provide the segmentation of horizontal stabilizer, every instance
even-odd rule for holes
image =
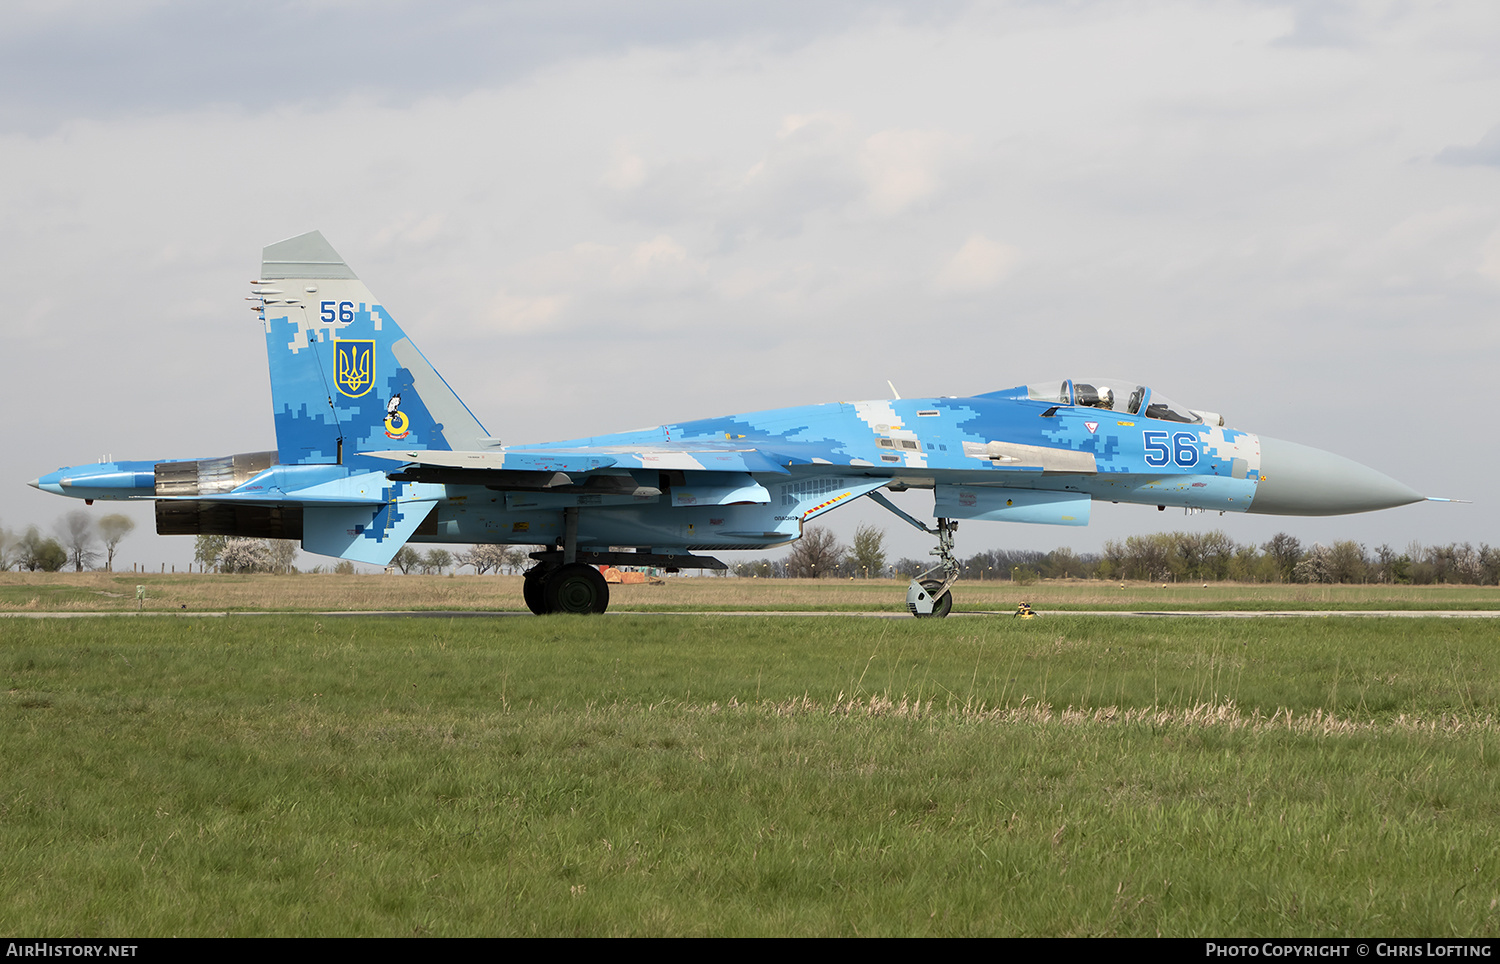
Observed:
[[[337,465],[272,465],[231,488],[226,488],[228,482],[215,489],[205,485],[204,472],[198,466],[214,464],[228,460],[210,460],[209,462],[165,463],[158,466],[156,475],[159,501],[185,500],[244,505],[321,505],[376,506],[391,501],[390,484],[383,472],[365,472],[351,474],[346,467]],[[172,479],[172,469],[180,479]]]
[[[401,547],[408,541],[435,506],[435,501],[388,503],[379,507],[361,506],[309,506],[304,510],[302,546],[306,551],[381,566],[389,564]]]
[[[363,453],[372,457],[417,465],[482,471],[533,472],[580,474],[613,466],[616,460],[609,456],[586,452],[525,451],[520,452],[500,450],[488,451],[431,451],[407,450],[403,451],[376,451]]]
[[[376,506],[385,504],[381,498],[351,498],[346,496],[313,492],[299,492],[294,495],[278,492],[249,493],[245,492],[237,492],[213,495],[193,496],[164,496],[155,498],[159,502],[193,502],[250,505],[294,505],[355,506]]]
[[[387,450],[362,453],[372,457],[405,463],[467,469],[517,471],[548,471],[577,475],[609,467],[665,470],[789,474],[785,465],[757,449],[719,449],[696,443],[679,447],[663,445],[649,448],[593,447],[566,449],[501,449],[486,451]]]

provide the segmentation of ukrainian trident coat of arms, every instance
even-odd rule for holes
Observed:
[[[335,381],[340,392],[346,396],[356,398],[367,394],[372,388],[375,375],[375,340],[351,340],[337,339],[335,343]]]

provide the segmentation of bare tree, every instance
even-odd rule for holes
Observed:
[[[194,555],[194,561],[199,562],[204,570],[217,568],[226,547],[227,537],[220,535],[200,535],[195,538]]]
[[[1327,561],[1332,582],[1343,583],[1365,582],[1368,578],[1368,563],[1364,546],[1349,540],[1337,542],[1330,548]]]
[[[507,552],[505,547],[493,544],[475,545],[468,551],[457,554],[454,559],[454,564],[459,567],[467,565],[473,567],[476,575],[481,575],[492,570],[499,572],[507,563]]]
[[[511,574],[515,574],[530,568],[532,564],[530,553],[543,547],[532,545],[524,545],[507,548],[504,553],[505,565]]]
[[[1302,557],[1302,549],[1299,540],[1287,533],[1283,532],[1277,534],[1269,541],[1262,546],[1263,550],[1275,560],[1276,569],[1283,580],[1290,581],[1293,577],[1295,567]]]
[[[854,573],[864,578],[879,577],[882,573],[885,566],[886,555],[883,544],[885,531],[869,524],[862,524],[857,527],[850,555],[850,566]]]
[[[811,578],[836,574],[840,562],[848,551],[836,538],[830,529],[819,526],[807,526],[785,561],[789,576]]]
[[[420,564],[421,571],[425,574],[441,574],[448,568],[454,564],[452,554],[445,549],[437,548],[431,550],[421,557]]]
[[[93,521],[88,512],[81,509],[68,512],[58,524],[58,536],[75,568],[75,572],[80,572],[87,568],[91,568],[99,553],[95,550],[96,536]]]
[[[106,552],[106,571],[112,571],[113,560],[118,544],[133,531],[136,523],[127,516],[117,513],[104,516],[99,520],[98,527]]]
[[[33,572],[38,570],[52,572],[60,571],[69,559],[67,551],[56,539],[43,537],[36,526],[30,526],[18,542],[17,551],[17,559],[19,567]]]
[[[266,543],[270,559],[268,571],[280,574],[289,574],[296,571],[294,564],[299,542],[292,540],[267,539]]]
[[[392,559],[390,564],[400,570],[403,575],[407,574],[421,563],[421,556],[408,545],[403,545],[396,553]]]
[[[780,577],[783,573],[782,563],[765,558],[737,563],[733,567],[733,571],[736,576],[747,578],[758,578],[763,579]]]

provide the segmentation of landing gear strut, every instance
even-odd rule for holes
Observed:
[[[532,613],[538,615],[553,613],[596,614],[605,612],[609,599],[608,585],[598,568],[577,561],[578,508],[569,507],[564,510],[564,536],[561,548],[561,559],[542,559],[524,574],[523,598]]]
[[[647,547],[639,547],[634,551],[578,547],[578,509],[570,507],[564,510],[564,534],[559,544],[549,549],[541,549],[530,554],[536,564],[524,573],[523,597],[529,610],[536,615],[555,613],[604,613],[608,605],[610,592],[600,568],[610,566],[659,567],[672,574],[686,568],[725,570],[727,565],[715,558],[684,553],[659,553]]]
[[[577,562],[578,508],[564,508],[564,534],[560,552],[547,553],[555,558],[541,559],[523,575],[523,599],[532,614],[565,613],[587,614],[604,612],[608,605],[609,595],[608,585],[600,571],[593,566]]]
[[[897,507],[881,493],[877,491],[869,493],[870,498],[918,529],[938,537],[938,546],[930,553],[939,558],[939,564],[915,577],[910,583],[907,593],[907,608],[916,618],[945,617],[951,612],[953,602],[950,590],[959,577],[960,567],[953,550],[957,521],[939,517],[936,528],[930,528]]]
[[[923,529],[938,536],[939,546],[930,553],[939,557],[939,564],[913,579],[907,591],[907,607],[915,617],[945,617],[951,612],[953,601],[949,590],[959,577],[960,567],[953,550],[957,522],[949,519],[939,518],[936,530]]]

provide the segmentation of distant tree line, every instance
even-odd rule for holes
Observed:
[[[1170,532],[1106,541],[1103,553],[1078,554],[1065,547],[1049,552],[999,550],[981,553],[962,561],[965,579],[1013,579],[1024,582],[1039,579],[1070,578],[1167,582],[1200,581],[1413,584],[1456,583],[1487,585],[1500,584],[1500,548],[1467,543],[1427,547],[1414,542],[1401,551],[1384,544],[1372,550],[1354,541],[1338,541],[1329,546],[1314,544],[1304,547],[1296,537],[1280,532],[1262,545],[1238,543],[1220,530],[1205,532]],[[896,567],[905,576],[932,565],[904,558]]]
[[[503,574],[518,574],[533,564],[528,554],[539,547],[529,545],[523,546],[484,544],[471,546],[468,550],[454,553],[442,548],[435,548],[424,553],[419,552],[408,545],[399,550],[390,565],[402,573],[442,574],[451,569],[455,571],[469,566],[477,576],[488,573]]]
[[[1349,540],[1304,547],[1295,536],[1282,532],[1261,545],[1237,543],[1218,530],[1204,533],[1164,533],[1106,542],[1097,569],[1098,578],[1164,581],[1229,580],[1258,582],[1416,584],[1452,583],[1486,585],[1500,584],[1500,549],[1481,544],[1477,549],[1470,543],[1427,546],[1414,542],[1401,551],[1384,544],[1372,550],[1365,545]]]
[[[1025,550],[988,550],[961,560],[961,577],[970,580],[1104,579],[1163,582],[1204,581],[1500,585],[1500,547],[1467,543],[1427,546],[1414,542],[1402,550],[1347,541],[1305,546],[1285,531],[1260,544],[1239,544],[1219,529],[1206,532],[1169,532],[1106,541],[1102,553],[1077,553],[1065,547],[1048,552]],[[888,564],[882,528],[860,525],[850,546],[842,543],[824,526],[808,526],[786,556],[736,563],[730,573],[747,578],[851,578],[912,577],[933,567],[936,560],[903,558]],[[21,535],[0,527],[0,569],[40,571],[111,569],[120,542],[134,530],[134,522],[122,514],[94,515],[76,509],[62,517],[48,536],[32,525]],[[442,574],[468,567],[475,573],[517,574],[530,567],[533,546],[477,545],[455,552],[439,547],[423,552],[404,545],[390,565],[402,573]],[[207,570],[235,573],[295,573],[296,541],[197,536],[194,561]],[[354,573],[353,564],[341,559],[330,571]]]
[[[1500,548],[1468,543],[1428,546],[1413,543],[1399,551],[1385,544],[1373,549],[1351,540],[1305,546],[1297,538],[1283,531],[1262,544],[1238,543],[1220,530],[1205,532],[1170,532],[1106,541],[1102,553],[1077,553],[1065,547],[1048,552],[1025,550],[989,550],[961,560],[961,577],[968,580],[1013,580],[1024,583],[1065,578],[1167,582],[1206,581],[1500,585]],[[857,577],[865,574],[912,578],[936,565],[935,558],[902,558],[886,569],[881,530],[862,526],[863,542],[875,550],[863,556],[837,542],[828,530],[811,525],[785,558],[743,562],[731,568],[735,575],[764,578]]]
[[[108,514],[96,519],[90,512],[81,509],[68,512],[54,525],[54,535],[44,535],[36,525],[29,526],[20,536],[0,527],[0,571],[12,569],[56,572],[70,567],[78,572],[96,568],[111,570],[118,545],[135,527],[133,520],[123,514]]]
[[[844,546],[828,528],[809,525],[784,559],[773,560],[768,558],[735,564],[729,568],[735,576],[755,578],[880,578],[892,575],[887,568],[883,529],[861,524],[856,530],[852,545]]]
[[[295,541],[202,535],[196,538],[194,560],[206,570],[227,573],[298,573],[294,561],[298,545]],[[531,565],[529,554],[536,546],[475,545],[457,553],[441,547],[422,552],[407,544],[400,549],[390,563],[390,568],[403,574],[445,574],[468,566],[477,574],[494,573],[518,573]],[[336,574],[351,574],[356,571],[352,561],[340,560],[326,571],[320,564],[308,571],[315,573],[330,571]]]

